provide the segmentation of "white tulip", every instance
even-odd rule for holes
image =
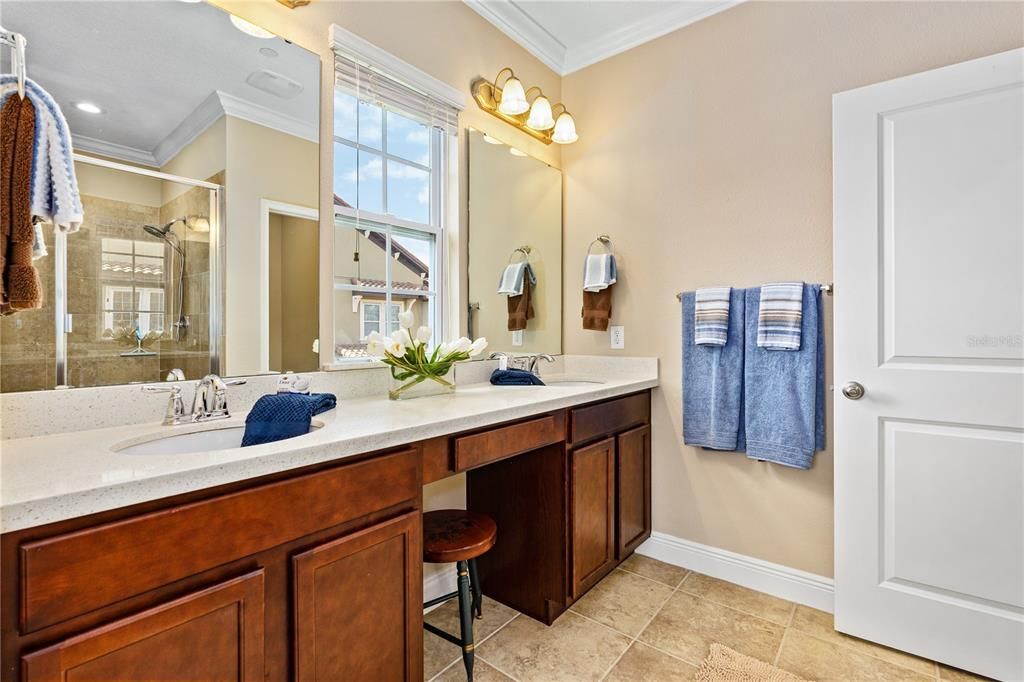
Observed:
[[[388,354],[397,358],[405,357],[406,352],[406,348],[404,344],[399,341],[393,340],[387,344],[386,349]]]
[[[453,350],[462,353],[466,353],[471,349],[472,343],[467,337],[461,337],[452,343]]]
[[[429,327],[425,326],[420,326],[416,333],[416,340],[420,343],[424,344],[428,342],[432,335],[432,331]]]
[[[414,323],[415,319],[413,311],[409,310],[410,311],[403,312],[399,314],[399,323],[403,329],[411,329]]]
[[[488,346],[487,341],[485,337],[481,337],[472,342],[470,347],[469,352],[470,357],[475,357],[481,353]]]
[[[395,331],[391,336],[391,342],[399,343],[405,346],[412,346],[413,344],[412,339],[407,329],[402,328]]]
[[[451,343],[447,342],[442,342],[439,346],[438,357],[443,358],[450,354],[453,350]]]
[[[367,352],[369,355],[379,357],[384,355],[385,351],[385,338],[380,335],[378,331],[372,331],[367,337]]]

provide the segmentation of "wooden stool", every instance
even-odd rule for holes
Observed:
[[[466,510],[438,510],[423,514],[424,549],[424,561],[430,563],[457,563],[457,591],[425,602],[426,608],[458,597],[461,629],[461,639],[446,632],[429,623],[424,623],[425,629],[461,647],[468,680],[473,681],[474,645],[472,620],[474,615],[478,618],[482,617],[482,592],[477,572],[475,559],[495,545],[497,531],[495,522],[486,515]]]

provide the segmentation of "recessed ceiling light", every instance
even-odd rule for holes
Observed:
[[[102,109],[98,106],[90,102],[79,102],[75,105],[77,109],[86,113],[94,114],[98,114],[102,113]]]
[[[242,32],[253,37],[264,39],[274,38],[275,34],[235,15],[230,15],[230,21],[235,27]]]

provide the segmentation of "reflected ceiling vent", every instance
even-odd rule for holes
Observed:
[[[245,79],[248,84],[262,91],[284,99],[290,99],[299,95],[303,90],[302,84],[286,76],[267,70],[260,70],[252,73]]]

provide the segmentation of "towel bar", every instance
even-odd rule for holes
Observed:
[[[830,283],[821,283],[821,292],[829,296],[833,295],[834,287],[833,283],[829,282]],[[676,294],[677,300],[681,301],[683,296],[682,292]]]

